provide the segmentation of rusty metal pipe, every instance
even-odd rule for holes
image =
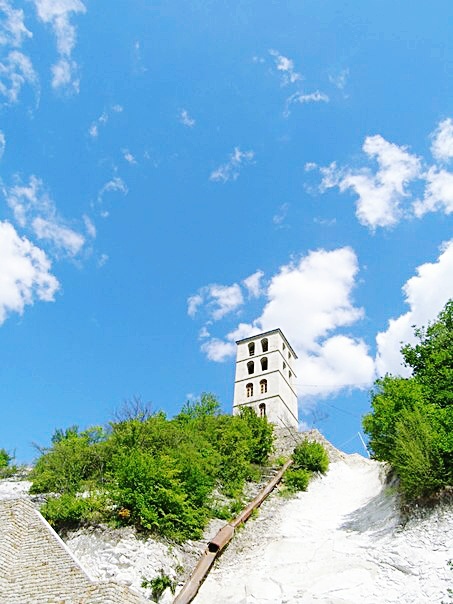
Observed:
[[[191,575],[175,599],[173,604],[189,604],[195,597],[198,592],[200,587],[216,558],[233,537],[236,528],[246,522],[255,509],[259,507],[280,481],[288,467],[292,464],[292,459],[289,459],[279,471],[235,519],[223,526],[209,543]]]

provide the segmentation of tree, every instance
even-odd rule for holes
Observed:
[[[398,473],[402,492],[408,500],[431,494],[452,483],[453,475],[453,303],[451,299],[434,322],[427,327],[415,328],[414,332],[419,341],[416,345],[405,344],[401,349],[406,365],[412,368],[412,377],[405,379],[388,375],[376,381],[371,394],[372,412],[363,418],[364,431],[370,436],[369,444],[375,458],[390,463]]]

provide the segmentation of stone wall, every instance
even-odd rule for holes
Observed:
[[[22,499],[0,501],[0,591],[2,604],[143,604],[144,600],[140,595],[133,592],[128,588],[112,582],[97,583],[91,580],[86,571],[82,568],[62,541],[40,514],[33,507],[29,501]]]

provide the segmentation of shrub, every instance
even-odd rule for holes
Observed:
[[[161,569],[160,574],[156,577],[150,580],[143,579],[141,585],[144,588],[151,588],[151,596],[154,601],[158,602],[164,592],[168,588],[170,588],[171,593],[174,594],[176,587],[176,582],[171,580],[169,576],[164,573],[163,569]]]
[[[293,454],[293,458],[294,462],[293,467],[296,469],[303,469],[311,471],[324,473],[327,471],[329,463],[329,459],[326,451],[322,444],[315,442],[311,442],[304,440],[295,447]]]
[[[102,514],[103,505],[101,499],[96,497],[80,497],[69,493],[65,493],[58,497],[50,497],[47,501],[41,508],[41,512],[48,522],[57,530],[72,528],[80,524],[81,520],[99,520]]]
[[[284,477],[284,483],[288,490],[293,493],[299,491],[305,491],[309,483],[311,476],[311,472],[307,470],[303,469],[288,469]]]

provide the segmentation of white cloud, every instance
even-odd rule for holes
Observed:
[[[225,342],[219,339],[213,338],[201,346],[202,351],[204,352],[209,360],[216,362],[222,362],[231,357],[235,354],[236,347],[234,343],[229,342]]]
[[[379,376],[388,372],[405,376],[409,375],[410,371],[402,366],[403,359],[399,351],[402,343],[413,343],[415,339],[413,333],[413,326],[427,325],[428,321],[433,321],[449,299],[453,297],[453,239],[444,245],[437,261],[420,265],[416,270],[416,275],[410,278],[402,288],[405,295],[405,302],[409,306],[409,310],[395,319],[390,319],[387,330],[378,334],[376,338],[377,344],[377,351],[376,364]]]
[[[281,54],[276,50],[270,49],[269,53],[274,59],[277,70],[280,72],[282,85],[285,86],[289,84],[293,84],[298,81],[302,78],[301,74],[295,71],[294,66],[294,62],[290,59]]]
[[[46,219],[39,216],[33,219],[31,224],[33,231],[38,239],[42,239],[50,241],[58,248],[63,250],[71,256],[75,256],[81,249],[85,242],[85,238],[80,234],[73,230],[58,223],[53,220]]]
[[[263,271],[258,270],[242,281],[243,284],[252,298],[258,298],[262,293],[261,282],[264,275]]]
[[[75,46],[76,40],[76,30],[69,20],[73,14],[82,14],[86,12],[86,6],[79,0],[34,0],[35,5],[39,19],[44,23],[51,25],[56,36],[57,48],[59,55],[59,60],[52,68],[53,79],[51,84],[55,88],[66,87],[78,92],[79,82],[73,77],[77,71],[77,64],[71,58],[72,52]]]
[[[6,144],[6,139],[4,134],[1,130],[0,132],[0,159],[2,158],[5,150]]]
[[[34,70],[30,59],[24,54],[17,50],[9,52],[4,61],[0,63],[0,95],[6,98],[6,102],[11,104],[17,102],[21,89],[27,83],[36,89],[38,86],[38,78]]]
[[[349,77],[349,69],[346,68],[333,75],[332,74],[328,76],[330,82],[337,88],[342,91],[343,91],[346,86],[348,77]]]
[[[315,102],[329,102],[329,97],[325,93],[318,91],[311,93],[305,93],[298,91],[287,98],[285,105],[285,109],[283,115],[287,118],[290,114],[290,107],[294,104],[302,104]]]
[[[44,251],[32,244],[28,239],[19,236],[13,226],[7,222],[0,222],[0,324],[4,322],[10,313],[17,313],[22,314],[26,305],[32,305],[35,300],[52,301],[56,292],[59,288],[59,284],[55,276],[51,274],[51,264]]]
[[[197,313],[200,307],[204,306],[206,312],[211,320],[218,321],[226,315],[238,309],[244,302],[244,300],[240,286],[236,283],[228,286],[226,285],[213,284],[203,287],[194,295],[189,297],[188,302],[188,312],[189,316],[194,317]]]
[[[278,227],[283,228],[284,224],[283,224],[287,216],[288,211],[290,206],[289,203],[285,202],[279,207],[278,212],[274,215],[272,220],[274,224]]]
[[[196,120],[191,117],[186,109],[182,109],[179,115],[179,121],[184,125],[191,128],[196,124]]]
[[[431,135],[433,140],[431,148],[432,153],[435,159],[439,161],[447,161],[453,157],[453,121],[450,117],[440,122],[435,132]]]
[[[128,195],[128,188],[122,178],[118,177],[114,177],[103,185],[98,194],[98,202],[101,204],[106,193],[113,192],[119,192],[124,195]]]
[[[93,222],[88,215],[83,215],[83,219],[85,226],[86,231],[89,236],[94,239],[96,236],[96,228]]]
[[[367,388],[374,380],[374,363],[363,340],[336,332],[341,328],[353,325],[363,317],[364,311],[354,305],[351,298],[358,270],[358,262],[353,250],[347,247],[331,251],[319,250],[310,252],[305,256],[284,266],[271,278],[266,291],[267,301],[259,317],[250,323],[241,323],[223,339],[214,337],[203,343],[202,348],[209,359],[220,362],[232,357],[236,352],[235,341],[252,335],[279,327],[290,339],[292,345],[299,357],[297,362],[298,388],[301,396],[324,395],[332,394],[346,387]],[[197,309],[205,300],[201,295],[201,300],[192,301]]]
[[[10,2],[6,0],[0,0],[0,11],[4,13],[5,17],[0,23],[0,45],[4,46],[8,45],[17,48],[21,47],[25,39],[32,37],[32,33],[26,28],[24,21],[24,13],[22,9],[13,9]]]
[[[443,210],[445,214],[451,214],[453,211],[453,173],[436,167],[430,167],[424,175],[426,182],[423,200],[418,200],[413,203],[414,212],[417,217],[422,217],[425,213],[439,210]]]
[[[453,213],[453,172],[446,170],[442,164],[453,157],[453,119],[447,118],[439,123],[435,131],[431,134],[432,142],[431,149],[434,157],[441,163],[429,166],[419,157],[409,152],[405,146],[399,146],[387,141],[380,135],[368,136],[364,141],[363,150],[369,159],[376,159],[378,166],[376,171],[369,168],[356,169],[345,167],[340,167],[334,162],[327,166],[321,167],[311,161],[305,165],[305,170],[310,171],[317,168],[321,174],[322,178],[319,188],[321,192],[337,186],[341,192],[352,190],[358,197],[356,203],[356,215],[360,223],[373,230],[379,227],[390,227],[396,225],[402,218],[421,217],[428,212],[440,211],[448,215]],[[418,180],[425,183],[423,198],[413,200],[414,192],[414,185]]]
[[[99,134],[99,126],[105,126],[108,122],[112,113],[123,113],[123,107],[118,104],[114,104],[109,110],[103,111],[101,115],[91,124],[88,132],[91,138],[97,138]]]
[[[33,175],[29,179],[28,185],[17,184],[13,186],[4,188],[3,192],[9,206],[12,210],[16,221],[21,227],[30,229],[38,239],[49,241],[57,250],[73,256],[80,252],[85,242],[85,238],[81,234],[70,228],[59,215],[53,201],[45,190],[42,180]]]
[[[77,71],[78,67],[75,61],[69,61],[65,58],[62,58],[51,67],[52,76],[52,87],[56,89],[65,87],[69,89],[71,87],[73,92],[78,93],[80,89],[80,80],[75,75]]]
[[[337,169],[335,162],[326,168],[322,168],[323,179],[320,187],[321,191],[338,185],[341,192],[351,189],[358,195],[356,206],[356,215],[360,223],[374,230],[377,227],[387,227],[395,225],[403,215],[402,200],[410,195],[407,190],[407,184],[422,176],[420,159],[416,156],[409,153],[405,147],[401,147],[387,141],[381,135],[367,136],[362,149],[369,158],[376,158],[378,169],[374,174],[368,169],[353,170]]]
[[[210,180],[217,182],[220,181],[225,182],[238,179],[243,164],[251,163],[255,155],[253,151],[241,151],[239,147],[236,147],[231,155],[228,162],[220,166],[210,174]]]
[[[122,151],[124,159],[130,164],[133,165],[133,164],[137,164],[137,162],[135,158],[131,152],[127,149],[123,149]]]

